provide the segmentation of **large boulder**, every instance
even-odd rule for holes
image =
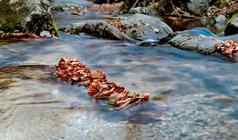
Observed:
[[[51,0],[0,0],[0,30],[4,31],[5,32],[14,32],[18,31],[23,32],[30,32],[35,33],[39,35],[42,31],[48,31],[52,34],[56,34],[56,28],[51,14],[50,13],[50,8]]]
[[[136,15],[126,16],[122,19],[122,24],[125,25],[128,30],[126,32],[129,36],[137,40],[143,40],[150,39],[159,40],[165,37],[169,34],[173,32],[171,28],[168,25],[158,18],[157,17],[149,16],[141,14],[134,14]]]
[[[127,40],[131,40],[142,41],[150,39],[155,40],[159,40],[167,36],[174,31],[168,26],[168,25],[158,18],[141,14],[135,14],[133,15],[127,15],[121,16],[118,18],[105,19],[83,20],[77,22],[72,24],[71,26],[65,28],[64,31],[68,32],[72,34],[78,34],[83,32],[92,35],[103,38],[112,39]]]

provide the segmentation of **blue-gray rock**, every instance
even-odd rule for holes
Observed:
[[[92,35],[103,38],[125,40],[134,41],[155,40],[159,40],[167,36],[174,31],[165,23],[157,17],[149,16],[141,14],[135,14],[133,15],[126,15],[120,16],[120,17],[115,19],[115,18],[108,19],[108,18],[103,19],[99,19],[81,20],[74,23],[64,29],[63,30],[72,34],[78,34],[83,32]],[[119,20],[121,25],[125,28],[123,32],[119,29],[110,24],[111,23],[109,22],[114,20]]]
[[[211,32],[205,28],[194,28],[196,29],[181,31],[183,32],[178,32],[178,34],[169,41],[169,45],[170,43],[172,46],[177,48],[180,49],[193,51],[205,54],[209,54],[213,52],[214,52],[215,47],[214,49],[215,44],[222,42],[222,40],[217,39],[216,35]]]
[[[227,22],[227,18],[223,15],[217,15],[219,16],[215,17],[215,28],[219,31],[223,31],[225,29]]]

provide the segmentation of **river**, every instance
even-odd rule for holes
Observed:
[[[180,50],[173,48],[168,45],[162,45],[158,47],[141,47],[131,43],[120,41],[116,41],[101,39],[85,35],[69,35],[61,33],[60,39],[55,39],[15,43],[7,45],[2,45],[0,48],[0,122],[0,136],[1,140],[100,140],[176,140],[206,139],[213,140],[237,140],[238,124],[238,78],[236,78],[238,65],[218,58]],[[56,79],[54,73],[54,67],[60,58],[65,56],[77,58],[90,67],[100,69],[106,72],[110,80],[114,81],[132,90],[140,92],[150,92],[152,97],[162,96],[162,100],[152,100],[146,103],[131,108],[127,110],[115,111],[103,101],[96,101],[88,96],[85,89],[81,87],[68,85]]]

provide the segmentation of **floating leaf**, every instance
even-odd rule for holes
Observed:
[[[89,69],[86,65],[82,64],[79,60],[68,58],[61,58],[57,66],[56,67],[56,74],[58,78],[69,83],[87,87],[88,91],[88,94],[96,99],[101,99],[108,100],[108,104],[110,104],[119,109],[127,108],[127,107],[141,103],[142,103],[149,100],[149,94],[147,94],[141,95],[135,92],[131,92],[129,91],[125,88],[115,83],[108,80],[105,73],[99,70],[93,70]]]

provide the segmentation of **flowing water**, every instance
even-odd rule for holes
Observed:
[[[60,39],[25,42],[0,46],[0,136],[1,140],[108,140],[180,140],[202,139],[217,140],[238,140],[238,82],[237,73],[238,65],[234,63],[230,63],[224,60],[210,56],[206,56],[195,53],[178,50],[167,45],[156,47],[141,47],[126,42],[105,40],[83,35],[79,36],[67,35],[62,33]],[[138,92],[150,92],[152,97],[162,96],[160,100],[152,100],[147,103],[136,106],[126,110],[116,111],[103,101],[96,101],[88,96],[85,89],[81,87],[69,85],[56,79],[54,73],[54,66],[60,58],[66,56],[77,58],[90,67],[104,70],[108,75],[109,79]]]

